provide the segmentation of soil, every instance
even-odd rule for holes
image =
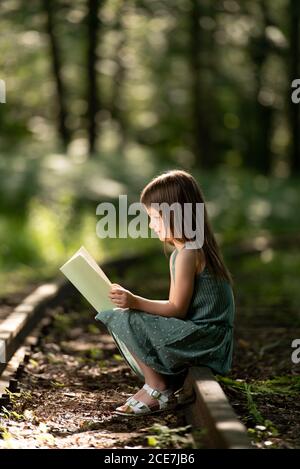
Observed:
[[[31,353],[23,375],[19,381],[21,393],[11,395],[14,403],[12,410],[5,411],[0,421],[0,431],[2,435],[0,442],[0,448],[173,448],[192,448],[193,444],[190,428],[185,422],[183,411],[170,411],[148,416],[130,417],[118,416],[112,412],[143,385],[120,356],[113,340],[104,327],[95,322],[89,307],[86,311],[77,300],[77,304],[70,304],[53,309],[50,313],[54,317],[53,326]]]
[[[235,387],[233,383],[227,384],[219,380],[234,409],[248,429],[254,446],[258,448],[300,448],[300,364],[293,363],[291,356],[294,350],[291,346],[293,340],[300,337],[299,319],[296,312],[289,311],[286,315],[282,314],[282,321],[274,321],[275,312],[268,309],[258,307],[254,315],[249,316],[248,312],[241,307],[238,312],[235,330],[235,345],[232,369],[228,377],[234,380],[238,380],[236,384],[240,386],[246,383],[252,390],[250,395]],[[264,389],[256,388],[265,384]]]
[[[191,429],[186,425],[183,413],[168,412],[144,417],[133,418],[117,416],[113,413],[114,409],[140,388],[141,384],[119,354],[111,337],[100,323],[95,321],[92,308],[77,297],[76,301],[67,301],[64,305],[49,311],[54,318],[53,325],[30,355],[30,359],[20,380],[21,394],[12,394],[13,408],[4,412],[0,418],[0,448],[193,448]],[[284,304],[271,308],[256,306],[255,311],[240,304],[237,308],[234,353],[232,370],[226,378],[217,377],[235,411],[247,428],[254,448],[300,448],[300,365],[292,362],[292,341],[300,337],[299,312],[286,308]],[[10,312],[33,288],[29,286],[26,291],[0,299],[0,319]],[[166,285],[157,278],[154,291],[163,298]],[[123,285],[129,289],[137,280],[132,278],[132,285]],[[276,381],[281,380],[283,384],[276,386]],[[201,446],[201,434],[198,442]]]

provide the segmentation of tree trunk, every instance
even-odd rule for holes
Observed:
[[[99,109],[99,99],[97,89],[97,49],[99,26],[100,20],[99,22],[98,16],[100,4],[99,0],[88,0],[88,14],[87,18],[88,38],[87,66],[88,72],[88,83],[87,98],[88,108],[87,112],[88,126],[88,131],[89,153],[92,154],[95,152],[95,148],[98,128],[96,120],[97,113]]]
[[[290,0],[290,73],[290,85],[294,79],[300,78],[299,55],[300,50],[299,43],[299,31],[300,9],[299,0]],[[300,104],[293,103],[291,99],[291,88],[289,88],[290,110],[291,140],[290,163],[291,171],[295,173],[300,173],[300,148],[299,143],[300,107],[299,109]]]
[[[58,107],[58,132],[65,149],[70,141],[70,135],[69,130],[66,124],[67,112],[65,101],[65,89],[63,81],[61,69],[62,69],[62,63],[60,54],[58,41],[55,32],[55,22],[54,18],[55,0],[43,0],[44,10],[46,14],[46,29],[49,39],[51,54],[52,66],[56,87]]]
[[[209,98],[211,98],[207,83],[203,78],[203,74],[208,72],[209,63],[202,63],[201,56],[201,51],[205,49],[204,38],[205,33],[201,32],[200,23],[202,12],[200,4],[200,0],[191,1],[190,22],[190,62],[192,87],[191,91],[192,95],[192,101],[193,141],[192,146],[196,161],[196,166],[204,168],[212,168],[215,164],[215,147],[212,135],[211,109],[212,103]]]
[[[255,66],[255,76],[256,80],[254,98],[255,98],[254,115],[254,134],[247,162],[249,166],[254,168],[265,174],[269,174],[271,170],[272,164],[271,141],[272,133],[273,108],[271,103],[263,102],[263,97],[261,94],[263,83],[263,69],[271,49],[271,47],[266,36],[266,28],[272,24],[269,17],[265,0],[260,1],[263,18],[263,23],[261,35],[253,41],[250,49],[250,53]]]
[[[124,2],[118,13],[115,29],[119,32],[121,31],[122,35],[117,47],[115,56],[116,70],[113,81],[113,85],[110,109],[112,119],[118,122],[121,134],[119,152],[122,154],[127,142],[127,123],[122,106],[122,96],[123,86],[126,76],[126,69],[124,66],[123,61],[122,52],[126,44],[126,34],[124,30],[122,30],[122,21],[121,21],[126,6],[126,2]]]

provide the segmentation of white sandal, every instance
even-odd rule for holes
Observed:
[[[174,399],[169,400],[172,395],[174,396],[174,391],[171,389],[167,389],[163,391],[151,388],[148,384],[144,384],[143,389],[145,389],[149,396],[158,400],[159,408],[154,410],[152,409],[145,403],[132,397],[129,397],[124,405],[127,406],[126,411],[116,410],[113,412],[119,415],[131,416],[143,415],[155,413],[160,412],[164,410],[171,409],[175,407],[177,403]]]

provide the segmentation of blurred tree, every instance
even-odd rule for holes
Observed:
[[[97,123],[96,119],[100,104],[99,101],[99,97],[97,87],[97,62],[98,58],[97,55],[98,37],[100,24],[99,13],[101,0],[87,0],[88,11],[87,16],[87,38],[88,42],[87,63],[87,84],[88,88],[87,93],[87,110],[88,130],[89,154],[92,155],[95,151],[95,147],[98,129]]]
[[[66,147],[71,136],[76,140],[87,136],[90,153],[95,153],[98,145],[119,156],[125,145],[129,152],[136,146],[153,160],[153,164],[193,166],[211,169],[220,164],[253,169],[268,174],[276,162],[285,161],[290,150],[292,168],[299,171],[299,106],[287,101],[286,91],[290,86],[290,78],[299,78],[299,3],[295,0],[245,0],[241,2],[234,0],[181,0],[173,4],[165,0],[136,0],[130,3],[119,0],[51,0],[8,0],[1,3],[0,69],[7,86],[8,102],[0,108],[1,146],[12,151],[13,145],[37,143],[43,154],[44,147],[56,148],[55,132]],[[281,44],[290,37],[288,61]],[[86,141],[82,138],[83,152]]]
[[[66,124],[67,112],[65,101],[65,88],[62,73],[62,61],[59,48],[59,44],[55,30],[55,19],[54,12],[57,7],[56,0],[43,0],[43,4],[46,17],[46,30],[49,38],[50,48],[50,55],[57,93],[58,113],[58,130],[64,147],[66,148],[70,140],[70,135],[69,130]]]
[[[120,37],[115,52],[115,58],[116,70],[113,77],[112,92],[110,107],[111,117],[118,122],[121,135],[120,136],[120,153],[124,149],[127,139],[127,131],[128,123],[122,105],[122,91],[126,78],[126,69],[124,65],[124,51],[126,44],[126,32],[123,30],[122,21],[126,8],[126,2],[121,2],[121,5],[117,12],[117,16],[114,28]]]
[[[214,99],[211,90],[211,81],[210,66],[212,62],[213,53],[211,49],[213,46],[213,41],[209,40],[210,33],[201,28],[201,18],[205,15],[205,20],[210,19],[213,12],[211,7],[211,2],[207,3],[200,0],[192,0],[190,11],[190,42],[189,53],[191,69],[192,95],[191,101],[192,105],[193,135],[193,150],[195,157],[197,166],[204,168],[212,168],[216,163],[216,155],[215,140],[213,136],[214,126],[212,119]],[[209,54],[210,60],[206,60]]]
[[[252,37],[250,44],[249,52],[255,68],[254,109],[254,117],[256,124],[254,139],[248,160],[248,165],[264,173],[269,173],[272,165],[271,143],[272,135],[272,122],[274,111],[271,100],[268,100],[269,89],[266,89],[264,74],[265,69],[269,56],[273,49],[273,45],[270,41],[267,35],[267,28],[272,25],[266,0],[259,0],[258,5],[260,9],[261,22],[260,31],[256,36]]]
[[[299,34],[300,6],[299,0],[290,0],[290,50],[289,60],[290,72],[290,85],[295,78],[300,78],[300,68],[299,64],[300,59],[299,55],[300,51],[299,42],[300,38]],[[291,137],[291,149],[290,154],[291,170],[296,173],[300,173],[300,145],[299,136],[300,114],[299,104],[293,103],[289,95],[290,103],[290,115]],[[289,93],[290,95],[291,89],[289,85]]]

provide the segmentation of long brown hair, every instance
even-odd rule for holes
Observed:
[[[203,194],[199,185],[191,174],[183,170],[176,169],[165,171],[152,179],[141,192],[140,198],[140,202],[148,208],[154,203],[160,204],[164,202],[170,205],[178,201],[184,211],[184,204],[188,203],[192,204],[192,210],[193,224],[196,219],[196,203],[204,203],[204,240],[202,248],[204,252],[208,269],[218,278],[224,279],[233,285],[233,280],[231,275],[224,262],[223,257],[212,230],[212,227],[207,212]],[[174,213],[170,213],[170,231],[174,239]],[[175,238],[185,242],[190,240],[183,231],[183,238]],[[173,244],[172,242],[164,240],[164,251],[166,256],[166,244]],[[196,224],[192,228],[196,230]]]

